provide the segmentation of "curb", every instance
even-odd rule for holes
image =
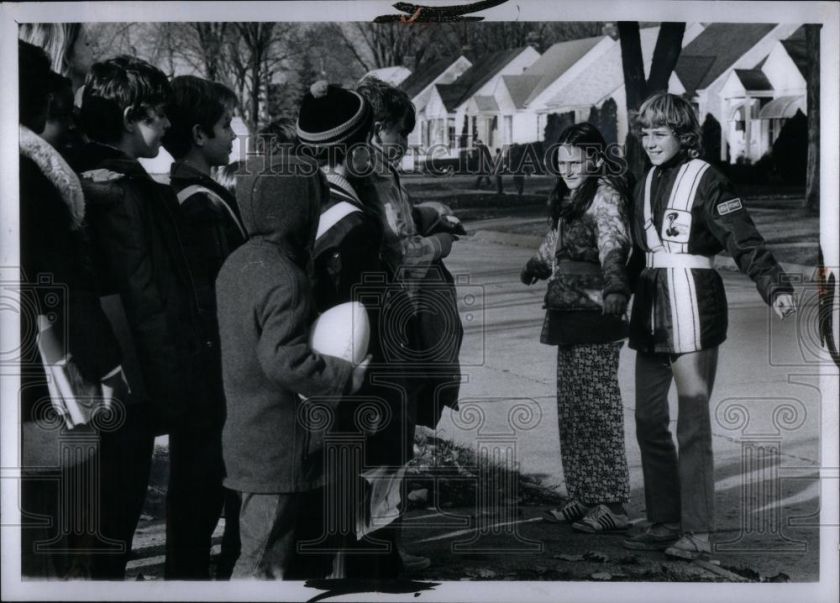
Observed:
[[[470,237],[473,240],[531,249],[536,251],[542,240],[542,236],[536,235],[520,234],[489,230],[478,230]],[[803,281],[811,281],[816,267],[807,265],[784,262],[780,262],[785,272],[794,275],[801,275]],[[715,258],[715,269],[729,271],[740,271],[731,257],[718,254]]]

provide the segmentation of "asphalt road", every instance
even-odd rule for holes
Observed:
[[[820,410],[819,363],[826,361],[815,342],[815,306],[804,303],[795,319],[780,322],[763,303],[752,283],[738,272],[722,271],[730,307],[728,340],[721,346],[718,374],[711,406],[716,474],[716,556],[730,566],[751,567],[765,577],[783,572],[795,580],[813,581],[819,577]],[[559,450],[555,393],[555,348],[538,343],[543,317],[544,284],[525,288],[517,277],[531,250],[466,237],[457,243],[446,264],[460,282],[461,317],[466,331],[461,358],[465,379],[461,391],[461,413],[445,413],[436,434],[466,445],[510,455],[524,473],[533,474],[564,492]],[[626,446],[630,470],[632,498],[629,508],[631,519],[644,518],[643,484],[638,447],[634,435],[634,352],[625,346],[621,354],[619,375],[625,411]],[[540,513],[534,510],[516,511],[527,519]],[[672,389],[671,422],[677,417]],[[810,299],[810,289],[799,293]]]

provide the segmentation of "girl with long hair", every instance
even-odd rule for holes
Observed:
[[[630,525],[623,505],[629,500],[629,480],[624,441],[623,409],[617,376],[619,353],[627,332],[625,313],[630,292],[625,266],[631,246],[628,213],[629,188],[619,164],[608,155],[606,142],[600,132],[590,123],[579,123],[564,130],[551,150],[550,165],[557,170],[558,179],[549,199],[550,227],[536,255],[529,260],[520,278],[527,286],[547,277],[546,314],[540,342],[557,346],[557,398],[561,457],[569,499],[564,506],[547,511],[543,517],[550,522],[569,523],[580,532],[597,533],[624,530]]]

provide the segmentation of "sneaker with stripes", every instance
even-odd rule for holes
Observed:
[[[626,514],[617,514],[611,511],[608,506],[601,504],[595,507],[580,520],[572,524],[572,528],[578,531],[589,533],[599,533],[623,531],[628,529],[630,525],[629,519]]]
[[[572,523],[582,518],[590,511],[590,507],[584,505],[576,500],[572,500],[561,507],[548,510],[543,513],[543,519],[548,522],[555,523]]]

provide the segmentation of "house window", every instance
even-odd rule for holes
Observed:
[[[455,147],[456,138],[455,119],[453,118],[447,118],[447,141],[449,150],[453,150]]]
[[[508,115],[504,117],[504,142],[511,144],[513,140],[512,125],[512,116]]]

